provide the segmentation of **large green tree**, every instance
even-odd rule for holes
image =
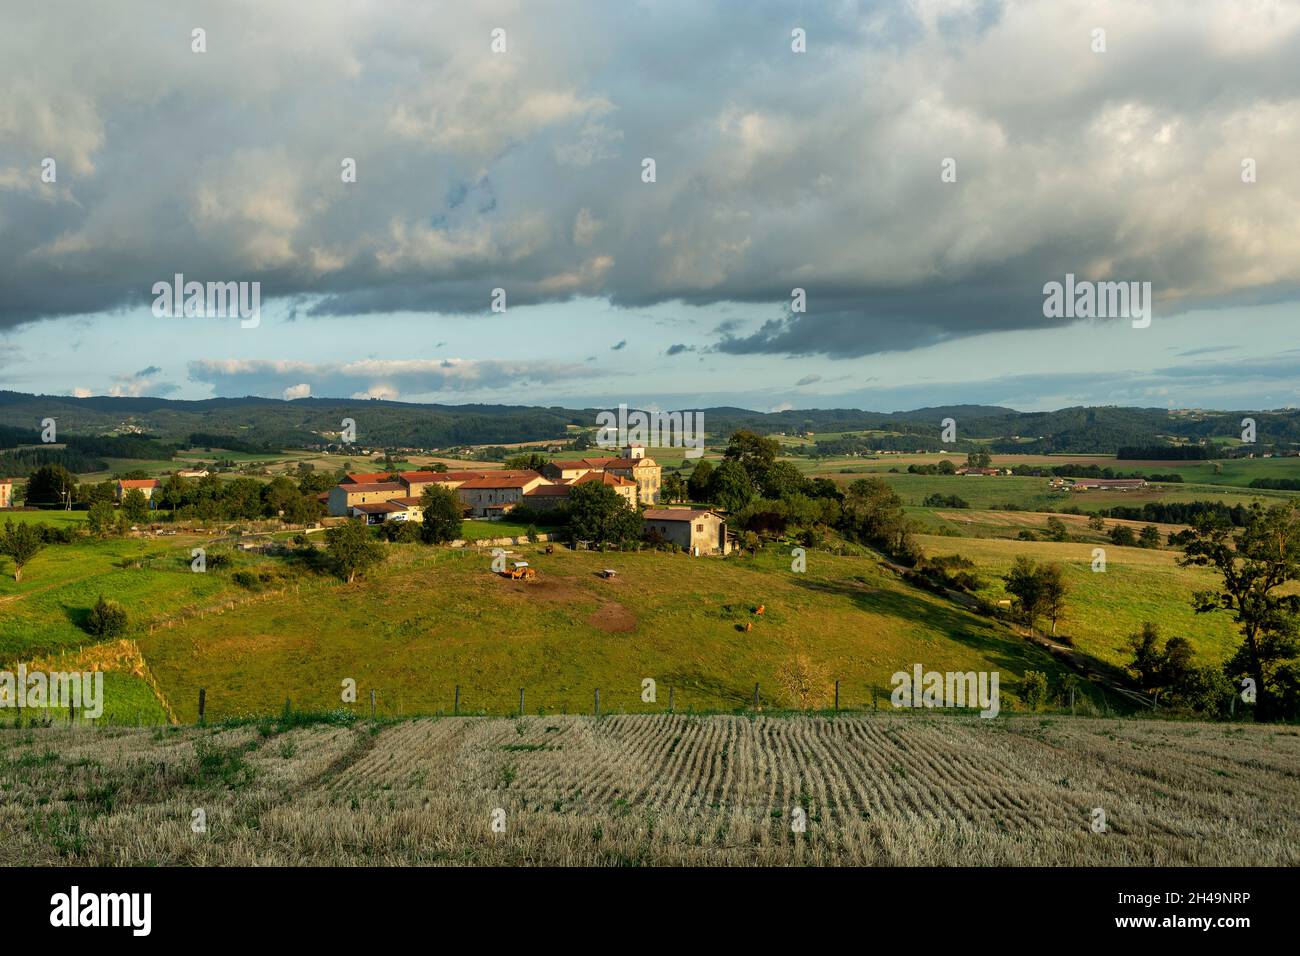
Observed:
[[[1016,599],[1016,611],[1021,621],[1033,631],[1039,619],[1045,616],[1051,620],[1053,636],[1059,619],[1064,616],[1068,591],[1061,566],[1054,564],[1039,565],[1031,559],[1022,555],[1016,558],[1011,568],[1003,578],[1005,590]]]
[[[11,519],[6,519],[3,532],[0,536],[0,554],[9,557],[14,565],[14,582],[21,582],[23,567],[45,546],[40,532],[33,524],[25,522],[16,523]]]
[[[1189,529],[1174,535],[1171,542],[1182,549],[1181,565],[1213,568],[1221,578],[1221,586],[1194,594],[1194,606],[1198,613],[1225,611],[1232,615],[1244,639],[1236,654],[1225,664],[1225,673],[1236,680],[1248,676],[1255,685],[1257,720],[1271,719],[1279,713],[1279,683],[1292,680],[1297,652],[1297,617],[1300,613],[1300,595],[1282,592],[1290,582],[1300,579],[1300,504],[1294,501],[1265,508],[1256,502],[1246,511],[1245,525],[1236,530],[1220,512],[1207,512],[1194,515]]]
[[[131,488],[122,498],[122,511],[128,521],[138,525],[148,519],[149,501],[142,490],[138,488]]]
[[[464,507],[456,491],[441,483],[426,485],[421,497],[421,503],[423,510],[423,520],[420,530],[420,539],[429,544],[440,544],[459,539],[462,532],[462,518]]]
[[[567,503],[567,533],[571,541],[618,544],[639,539],[643,524],[638,511],[611,487],[594,482],[572,486]]]
[[[326,530],[325,535],[327,552],[337,572],[350,585],[356,577],[383,560],[385,556],[384,547],[372,535],[366,525],[357,520],[349,520]]]
[[[711,475],[707,495],[708,499],[727,512],[739,512],[757,496],[757,488],[749,473],[738,460],[725,460]]]
[[[901,499],[883,479],[872,477],[854,480],[849,486],[842,505],[842,523],[846,531],[859,540],[884,549],[901,557],[907,556],[912,550],[910,523],[906,517]]]
[[[51,464],[39,467],[28,478],[26,497],[27,505],[38,505],[63,504],[68,495],[75,494],[77,482],[75,476],[63,465]]]
[[[687,480],[688,491],[691,501],[701,502],[708,500],[709,485],[714,468],[713,464],[707,460],[699,460]]]

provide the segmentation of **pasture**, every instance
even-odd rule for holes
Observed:
[[[375,689],[379,714],[392,716],[451,712],[457,684],[461,687],[460,712],[515,713],[524,687],[526,713],[590,713],[599,687],[603,711],[662,712],[672,688],[678,710],[732,710],[752,706],[754,683],[759,683],[761,709],[795,705],[785,674],[802,660],[812,687],[806,704],[830,707],[837,678],[844,706],[871,707],[871,687],[888,688],[891,675],[918,662],[937,670],[1000,671],[1005,708],[1015,704],[1018,677],[1030,668],[1059,675],[1062,665],[1000,624],[977,616],[903,583],[872,558],[810,553],[807,573],[791,573],[788,556],[774,550],[756,558],[700,559],[654,552],[602,554],[521,546],[515,551],[540,572],[536,583],[508,582],[490,571],[491,554],[391,544],[388,562],[351,586],[317,578],[275,595],[138,635],[140,650],[179,718],[195,720],[198,688],[206,688],[209,718],[277,712],[287,697],[298,707],[320,711],[338,706],[344,679],[355,680],[360,701]],[[658,700],[642,701],[643,679],[657,682]],[[597,575],[606,566],[620,571],[612,581]]]
[[[1158,624],[1164,637],[1180,636],[1188,639],[1206,663],[1219,663],[1229,658],[1241,641],[1229,614],[1195,614],[1192,604],[1193,591],[1213,588],[1219,579],[1208,569],[1178,567],[1174,550],[1117,547],[1107,542],[1055,542],[917,535],[918,542],[927,555],[959,554],[973,561],[983,584],[979,593],[993,601],[1008,598],[1001,579],[1019,555],[1038,561],[1061,563],[1069,590],[1064,619],[1059,623],[1058,634],[1069,639],[1079,650],[1106,663],[1123,667],[1131,657],[1125,638],[1139,631],[1144,620]],[[1092,571],[1093,548],[1105,548],[1105,572]]]
[[[1020,716],[995,719],[896,715],[768,718],[674,715],[502,719],[452,718],[381,722],[345,720],[306,726],[295,719],[218,727],[0,729],[0,865],[158,866],[163,865],[475,865],[1294,866],[1300,863],[1300,732],[1293,728]],[[206,828],[195,833],[194,809],[204,810]]]

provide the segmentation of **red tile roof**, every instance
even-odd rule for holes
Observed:
[[[655,467],[656,464],[653,459],[645,458],[618,458],[608,460],[604,466],[605,468],[632,469],[644,466]]]
[[[569,470],[592,469],[597,467],[587,460],[553,460],[547,464],[559,470]]]
[[[541,485],[531,490],[525,492],[525,497],[539,496],[552,497],[563,497],[569,495],[570,485],[558,483],[556,484]]]
[[[367,484],[383,482],[388,478],[391,472],[384,472],[380,473],[348,473],[342,481],[346,484]]]
[[[396,482],[379,482],[377,483],[359,483],[343,484],[337,487],[344,488],[348,494],[392,491],[401,492],[407,490],[403,484]]]
[[[123,488],[130,489],[156,488],[160,487],[160,482],[156,479],[144,479],[142,480],[119,480],[118,485]]]
[[[353,510],[362,512],[368,514],[374,514],[395,512],[407,510],[405,506],[398,504],[392,501],[352,505]]]
[[[614,487],[629,486],[636,487],[636,482],[625,477],[604,472],[592,472],[573,480],[572,484],[583,484],[598,481],[605,485]]]
[[[537,480],[546,480],[534,472],[529,471],[510,474],[488,474],[465,481],[460,488],[479,489],[512,488],[522,488]]]

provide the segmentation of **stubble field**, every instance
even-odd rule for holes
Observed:
[[[1126,720],[899,716],[789,717],[619,715],[607,717],[449,718],[341,725],[243,725],[221,728],[0,730],[0,865],[442,864],[675,865],[1294,865],[1300,862],[1300,736],[1295,729]]]

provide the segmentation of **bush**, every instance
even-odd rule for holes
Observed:
[[[240,586],[250,590],[257,590],[260,586],[260,580],[258,575],[252,571],[248,570],[238,570],[231,577],[233,582]]]
[[[117,602],[107,601],[101,594],[97,602],[88,615],[85,629],[91,634],[102,639],[111,639],[117,637],[126,630],[128,619],[125,611]]]
[[[1026,672],[1021,683],[1021,698],[1029,709],[1037,710],[1047,698],[1048,692],[1048,679],[1045,673],[1031,670]]]

